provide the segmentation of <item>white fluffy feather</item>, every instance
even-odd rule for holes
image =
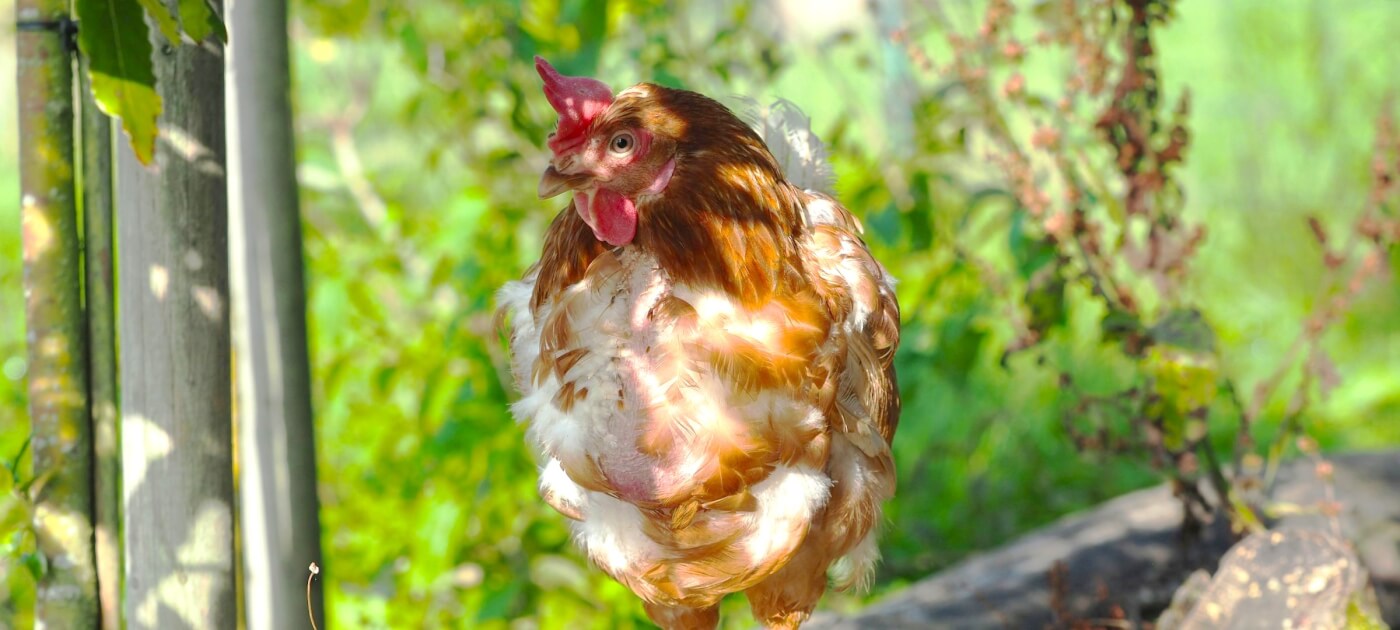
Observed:
[[[645,534],[644,517],[637,507],[606,494],[597,492],[587,492],[588,518],[583,521],[571,523],[576,540],[603,569],[615,575],[631,573],[636,566],[652,562],[663,556],[663,550]]]
[[[751,517],[752,531],[743,543],[751,557],[760,558],[789,553],[801,543],[814,516],[825,506],[829,496],[831,481],[825,473],[807,466],[777,466],[767,478],[753,487],[753,492],[758,508]]]
[[[787,180],[798,188],[827,193],[833,192],[834,174],[828,161],[826,147],[812,130],[810,119],[791,101],[779,99],[765,106],[753,99],[745,97],[736,97],[738,115],[747,122],[763,140],[779,163]]]
[[[880,558],[877,528],[873,528],[855,547],[831,565],[827,573],[837,589],[854,588],[859,591],[867,591],[874,574],[874,568]]]

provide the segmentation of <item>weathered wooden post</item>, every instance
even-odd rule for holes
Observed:
[[[25,303],[28,345],[29,410],[32,424],[32,449],[36,479],[33,527],[48,568],[38,583],[35,619],[38,628],[88,628],[97,624],[96,576],[92,548],[91,489],[92,452],[88,420],[86,333],[80,293],[81,281],[74,185],[74,117],[71,60],[73,30],[66,0],[21,0],[17,3],[18,91],[19,96],[21,193]]]
[[[119,630],[121,586],[120,524],[121,491],[117,415],[117,381],[113,243],[113,207],[112,132],[110,120],[96,107],[87,78],[87,60],[83,59],[80,94],[81,101],[83,245],[88,344],[89,404],[94,456],[93,467],[93,495],[94,537],[101,625],[104,630]]]
[[[234,339],[237,355],[239,458],[245,620],[250,630],[302,627],[308,620],[303,588],[309,562],[321,563],[301,237],[291,111],[286,2],[281,0],[231,2],[228,13],[230,36],[228,72],[230,222]],[[316,619],[324,619],[319,588],[312,592],[311,606]]]
[[[155,79],[164,104],[153,168],[140,165],[127,142],[120,143],[117,174],[117,217],[122,394],[121,426],[126,574],[125,616],[127,628],[233,628],[236,622],[231,423],[231,388],[223,49],[212,36],[194,46],[168,42],[156,34]]]

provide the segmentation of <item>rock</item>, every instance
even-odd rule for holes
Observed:
[[[1291,528],[1255,533],[1233,547],[1222,560],[1213,580],[1206,579],[1203,572],[1196,572],[1178,591],[1171,605],[1157,621],[1157,630],[1182,630],[1213,628],[1345,628],[1349,615],[1373,621],[1379,617],[1365,571],[1347,543],[1334,534],[1319,530]]]
[[[1206,580],[1235,541],[1222,519],[1189,537],[1181,534],[1182,508],[1164,485],[1125,495],[1084,513],[1072,515],[995,550],[979,554],[873,604],[851,617],[823,613],[803,627],[818,630],[872,628],[1029,628],[1066,627],[1076,624],[1121,626],[1150,623],[1167,609],[1179,587],[1197,570],[1204,571],[1198,581]],[[1331,491],[1310,461],[1295,461],[1283,466],[1273,495],[1276,505],[1287,509],[1274,528],[1331,531],[1332,521],[1317,508],[1325,502],[1340,506],[1335,512],[1343,539],[1352,542],[1364,572],[1370,572],[1385,622],[1400,627],[1400,453],[1342,455],[1331,460]],[[1183,602],[1180,620],[1196,608]]]
[[[1180,628],[1183,624],[1185,617],[1195,610],[1199,601],[1206,594],[1212,583],[1211,576],[1206,570],[1197,570],[1190,575],[1185,583],[1177,589],[1168,607],[1159,617],[1157,623],[1157,630]]]
[[[1371,578],[1385,622],[1390,626],[1400,628],[1400,452],[1343,455],[1330,461],[1333,496],[1328,495],[1328,484],[1323,483],[1313,463],[1299,460],[1283,471],[1273,495],[1276,504],[1300,509],[1298,513],[1282,517],[1276,528],[1298,528],[1331,529],[1330,519],[1315,507],[1332,502],[1336,505],[1342,537],[1353,544],[1355,551]]]

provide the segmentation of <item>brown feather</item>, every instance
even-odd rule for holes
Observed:
[[[531,309],[537,312],[544,303],[581,279],[593,260],[607,248],[594,236],[592,231],[575,210],[572,203],[557,214],[546,233],[541,258],[538,264],[539,272],[531,302]]]
[[[599,133],[644,126],[655,139],[651,150],[674,154],[674,172],[664,192],[637,201],[637,233],[631,244],[613,250],[598,240],[571,204],[549,226],[529,304],[538,326],[538,359],[528,375],[535,386],[557,383],[550,403],[559,414],[598,409],[586,430],[606,433],[618,418],[637,420],[625,433],[626,455],[555,448],[566,476],[582,488],[628,502],[640,512],[642,534],[663,551],[615,570],[602,549],[588,549],[596,563],[647,601],[647,613],[665,628],[712,628],[717,621],[715,606],[726,593],[746,591],[759,621],[779,629],[805,621],[827,586],[825,575],[832,563],[858,547],[879,525],[882,503],[895,491],[891,444],[900,408],[892,360],[899,341],[899,310],[887,276],[861,239],[860,223],[832,198],[799,190],[785,181],[778,165],[759,137],[723,106],[698,94],[644,84],[634,95],[621,94],[596,124]],[[823,471],[831,485],[823,505],[790,526],[795,530],[757,553],[744,544],[763,508],[754,491],[780,467]],[[641,252],[660,269],[662,296],[628,320],[590,321],[616,303],[629,304],[647,290],[628,285],[631,252]],[[542,487],[544,500],[571,519],[588,519],[586,511]],[[593,357],[599,337],[616,341],[616,356]],[[637,468],[673,472],[684,464],[685,475],[658,474],[637,483]],[[614,380],[586,380],[601,364],[619,372]],[[819,223],[805,210],[815,203],[831,205]],[[718,311],[702,303],[708,294],[722,297]],[[639,354],[643,368],[625,367]]]

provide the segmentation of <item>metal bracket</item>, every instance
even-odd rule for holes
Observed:
[[[16,32],[53,32],[61,38],[66,51],[70,54],[77,50],[77,35],[79,28],[78,22],[66,16],[57,19],[45,20],[20,20],[15,23]]]

